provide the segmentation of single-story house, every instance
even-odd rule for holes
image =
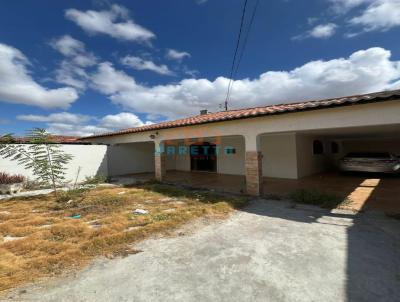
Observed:
[[[199,115],[191,117],[91,136],[82,139],[95,143],[104,143],[110,145],[111,151],[108,155],[108,164],[109,174],[116,175],[143,173],[154,173],[157,180],[162,181],[170,171],[184,171],[188,173],[207,172],[217,174],[241,176],[244,180],[247,193],[256,196],[262,194],[264,177],[291,179],[298,179],[335,168],[339,159],[348,152],[360,151],[389,152],[400,154],[400,90],[396,90],[360,95],[313,101],[250,108],[209,113],[204,111]]]

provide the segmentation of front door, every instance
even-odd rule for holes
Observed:
[[[208,143],[197,143],[199,144],[194,144],[190,146],[191,168],[192,171],[200,171],[217,172],[217,162],[216,149],[216,145]]]

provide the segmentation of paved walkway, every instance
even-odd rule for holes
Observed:
[[[289,193],[301,189],[328,192],[341,196],[350,198],[353,202],[350,207],[356,210],[378,210],[390,213],[396,213],[400,214],[400,198],[392,198],[400,195],[400,175],[364,174],[352,174],[344,175],[337,173],[324,173],[302,178],[297,180],[277,178],[264,177],[263,189],[266,196],[285,196]],[[165,181],[172,183],[184,184],[195,187],[205,188],[235,193],[245,192],[245,176],[198,172],[168,171],[165,177]],[[149,179],[154,177],[154,173],[133,174],[130,179],[144,180]]]
[[[235,214],[229,219],[200,227],[173,238],[147,240],[138,246],[143,252],[120,259],[99,261],[73,278],[64,279],[28,288],[25,294],[13,294],[13,300],[22,301],[180,301],[188,302],[215,301],[372,301],[400,301],[400,221],[375,214],[364,214],[354,215],[339,213],[333,214],[318,208],[303,207],[295,209],[285,202],[256,201],[246,209]]]

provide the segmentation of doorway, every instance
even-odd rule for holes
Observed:
[[[190,146],[191,170],[194,171],[217,172],[217,165],[216,146],[217,145],[205,142],[203,143],[197,143]]]

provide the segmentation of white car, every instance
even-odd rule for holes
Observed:
[[[390,153],[384,152],[357,152],[347,154],[344,158],[340,160],[340,170],[345,172],[349,171],[366,172],[391,173],[395,173],[400,172],[400,161],[399,157]]]

